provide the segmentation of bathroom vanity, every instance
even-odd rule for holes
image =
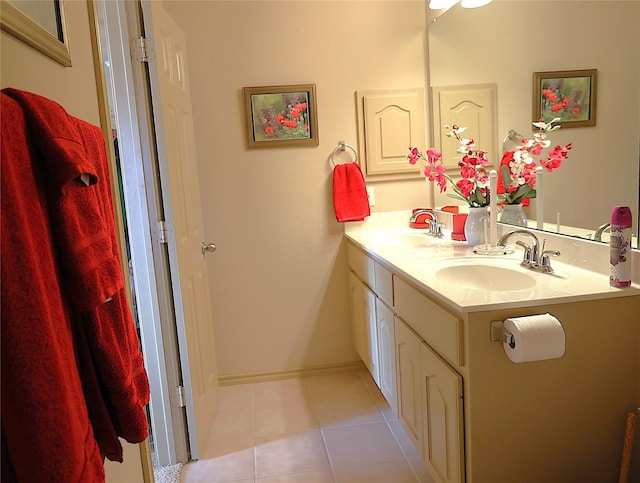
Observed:
[[[617,481],[627,412],[637,407],[640,348],[640,288],[636,283],[625,289],[610,288],[607,275],[553,260],[556,274],[537,273],[520,266],[521,250],[499,257],[476,256],[466,243],[436,238],[405,226],[364,228],[358,224],[355,230],[346,229],[354,345],[436,480],[452,482],[600,482]],[[550,313],[561,322],[566,338],[566,351],[561,358],[521,363],[510,362],[500,341],[492,341],[491,323],[511,317]]]

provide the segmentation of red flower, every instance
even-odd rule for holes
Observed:
[[[465,178],[466,179],[470,179],[474,177],[475,175],[475,169],[473,165],[469,163],[464,162],[460,162],[459,164],[461,177]],[[464,156],[463,160],[468,157]]]
[[[300,114],[300,110],[296,108],[294,108],[291,112],[291,116],[295,118],[299,117]]]
[[[568,157],[568,151],[572,148],[572,144],[569,143],[563,147],[558,145],[553,148],[549,150],[549,157],[547,160],[541,161],[542,165],[550,172],[557,168],[561,166],[563,160]]]
[[[424,171],[424,175],[431,181],[435,181],[438,183],[441,193],[446,191],[446,185],[447,179],[444,174],[446,168],[441,164],[435,165],[437,166],[429,165],[425,166]]]
[[[441,159],[442,155],[443,154],[439,152],[432,148],[428,148],[427,153],[428,161],[433,164],[434,164]]]
[[[305,111],[307,108],[307,104],[305,103],[298,103],[297,105],[296,103],[295,109],[302,111]]]
[[[456,185],[461,191],[463,195],[463,196],[468,197],[474,189],[476,184],[472,181],[468,179],[460,179],[456,184]]]
[[[411,165],[416,164],[416,163],[420,157],[420,154],[418,149],[414,147],[410,147],[410,154],[407,156],[409,161]]]
[[[564,108],[562,104],[554,104],[551,108],[552,111],[555,112],[562,110]]]
[[[274,132],[274,128],[270,126],[267,126],[265,129],[265,135],[269,137],[273,136]]]
[[[280,113],[277,118],[277,123],[282,126],[283,125],[285,125],[285,120],[284,116]]]

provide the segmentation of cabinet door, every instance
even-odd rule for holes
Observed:
[[[352,316],[352,335],[354,347],[369,370],[375,382],[379,385],[378,357],[378,348],[375,306],[376,296],[364,283],[350,271],[350,293]]]
[[[425,142],[425,127],[424,88],[389,91],[361,92],[363,105],[363,125],[364,143],[365,174],[367,178],[371,176],[403,174],[407,173],[414,174],[417,170],[406,161],[407,146],[423,146]]]
[[[483,84],[481,85],[434,86],[432,91],[434,123],[434,147],[442,153],[442,158],[447,169],[457,168],[463,154],[458,151],[459,144],[455,139],[447,137],[443,125],[455,125],[468,127],[465,136],[473,139],[487,154],[488,159],[493,160],[499,159],[497,155],[498,151],[496,142],[498,138],[497,127],[497,84]]]
[[[394,315],[390,308],[378,297],[376,300],[376,309],[377,329],[379,362],[378,366],[379,378],[379,388],[397,416],[396,377],[395,348],[394,323]]]
[[[463,420],[462,377],[457,373],[433,351],[426,344],[421,343],[421,362],[422,378],[426,386],[423,393],[426,399],[423,404],[424,438],[424,452],[423,457],[430,471],[442,482],[464,482],[463,451]]]
[[[397,375],[398,388],[397,393],[399,418],[418,452],[422,454],[423,427],[422,422],[422,400],[421,353],[421,341],[414,332],[410,330],[402,320],[396,316],[394,319]]]

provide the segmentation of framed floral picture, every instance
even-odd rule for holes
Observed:
[[[248,148],[254,148],[281,147],[286,146],[318,146],[318,132],[315,84],[299,84],[295,85],[252,87],[244,87],[243,92],[247,130]]]
[[[547,122],[559,117],[556,123],[564,128],[577,127],[596,126],[596,91],[597,69],[584,70],[537,72],[533,73],[533,99],[532,122],[543,120]]]

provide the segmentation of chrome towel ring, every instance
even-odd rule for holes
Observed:
[[[334,158],[336,152],[341,151],[345,151],[347,147],[348,148],[352,150],[355,156],[355,160],[352,162],[358,162],[358,155],[356,149],[351,145],[342,140],[340,140],[337,147],[333,150],[330,157],[331,162],[335,168],[336,164]]]

